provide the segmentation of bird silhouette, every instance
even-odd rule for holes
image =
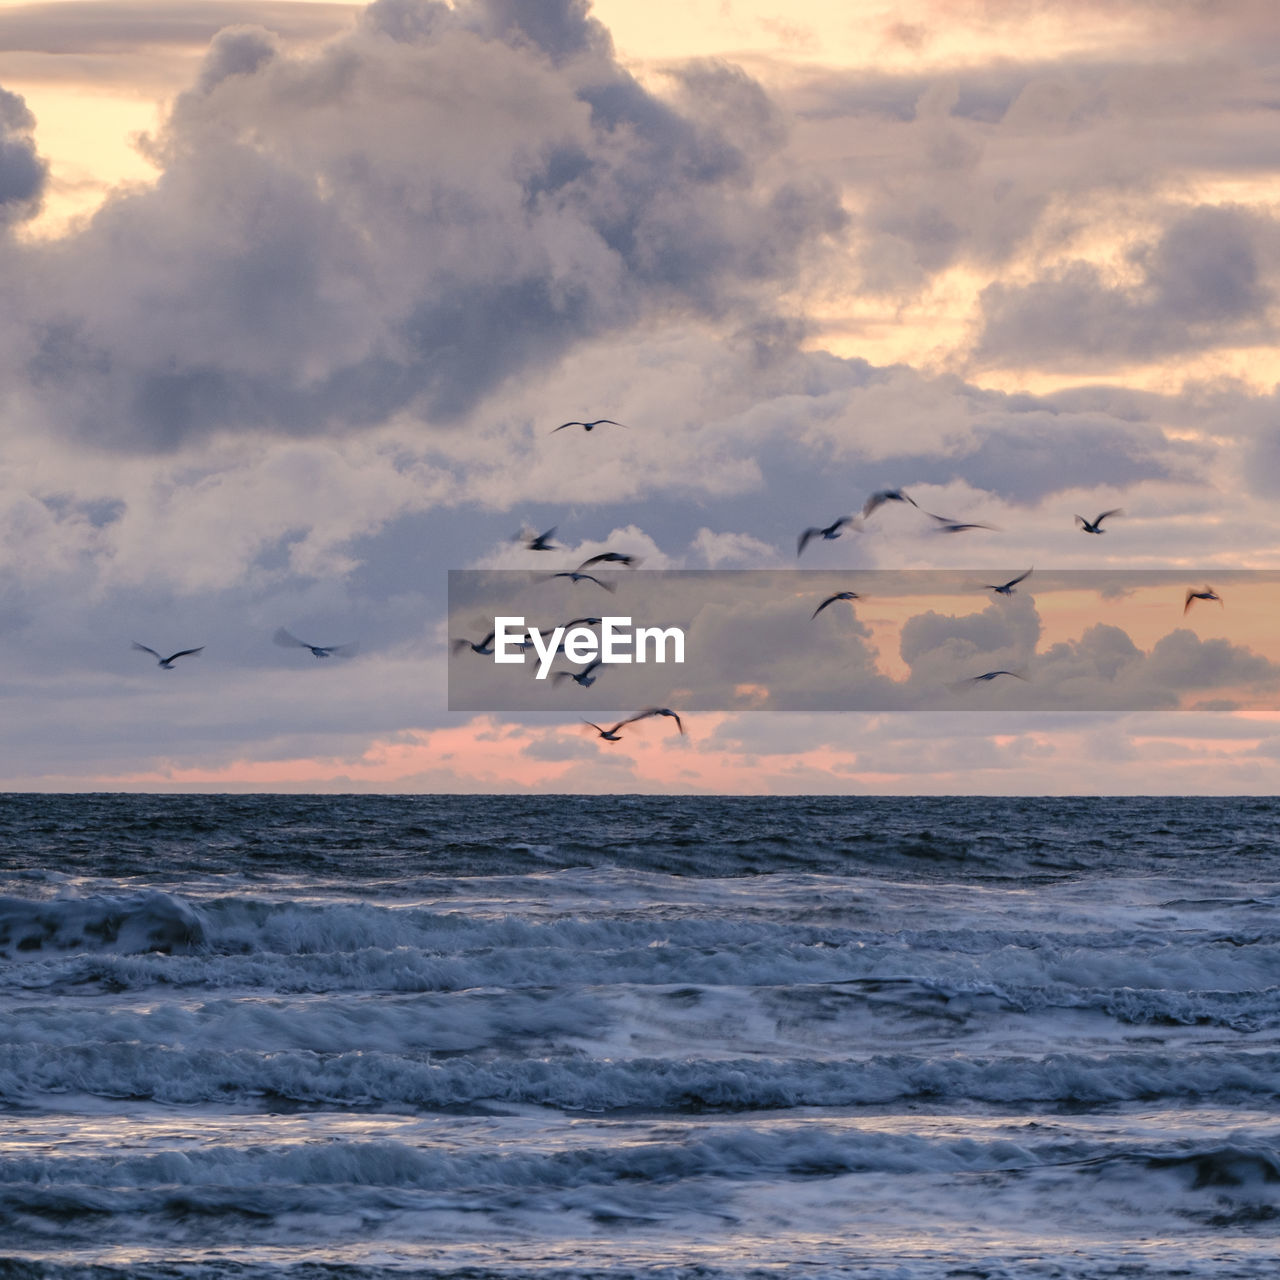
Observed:
[[[166,657],[161,656],[158,652],[151,648],[135,641],[131,643],[133,649],[147,653],[156,658],[159,667],[166,670],[173,670],[172,664],[179,658],[186,656],[192,656],[201,653],[204,646],[178,651]]]
[[[1107,531],[1099,527],[1103,520],[1110,517],[1124,514],[1122,509],[1114,509],[1100,513],[1092,522],[1077,514],[1074,519],[1082,527],[1082,531],[1088,534],[1094,534],[1101,535]]]
[[[1184,617],[1196,600],[1217,601],[1224,608],[1222,599],[1211,587],[1207,586],[1201,591],[1187,590],[1184,606]]]
[[[606,552],[590,557],[577,567],[579,571],[600,563],[617,563],[627,567],[633,567],[640,563],[640,558],[632,554],[613,552]]]
[[[517,539],[524,539],[525,548],[532,551],[548,551],[560,549],[549,540],[554,536],[557,527],[554,526],[541,534],[522,533],[517,535]]]
[[[603,581],[592,575],[574,570],[576,571],[563,571],[551,574],[548,580],[559,578],[567,578],[574,583],[584,580],[592,582],[610,592],[614,592],[617,588],[614,584]]]
[[[924,513],[937,522],[934,528],[934,532],[951,534],[976,529],[995,530],[996,526],[975,522],[963,522],[929,512]]]
[[[669,708],[653,707],[642,711],[622,722],[623,725],[633,723],[654,716],[668,717],[674,719],[678,729],[683,736],[685,731],[680,717],[677,713]]]
[[[836,602],[843,601],[851,601],[863,598],[859,594],[853,591],[843,591],[832,595],[828,597],[816,608],[811,616],[811,620],[815,619],[820,613],[830,605]]]
[[[337,645],[319,646],[310,644],[295,637],[283,627],[277,629],[272,638],[274,643],[282,647],[300,647],[308,650],[317,658],[326,658],[334,655],[348,657],[355,653],[358,646],[355,642]]]
[[[596,427],[604,424],[621,426],[625,428],[625,425],[610,419],[603,418],[586,422],[577,420],[566,422],[552,430],[551,434],[570,427],[579,426],[583,427],[585,432],[589,433]]]
[[[862,514],[864,518],[868,517],[883,504],[890,501],[905,502],[918,507],[917,503],[902,490],[894,488],[877,491],[870,495],[864,504]]]
[[[590,673],[602,665],[602,659],[596,659],[580,671],[576,672],[562,670],[555,673],[553,679],[557,682],[564,678],[570,678],[581,687],[588,688],[593,685],[598,677]]]
[[[816,537],[826,540],[835,540],[841,536],[845,525],[854,525],[853,516],[842,516],[830,525],[824,528],[811,527],[804,530],[798,539],[797,556],[802,554],[809,541]]]
[[[1000,585],[990,584],[984,584],[984,588],[992,590],[998,594],[1009,596],[1015,593],[1016,585],[1026,579],[1033,570],[1028,570],[1014,578]]]
[[[473,642],[466,639],[453,639],[452,646],[455,652],[465,648],[470,648],[473,652],[485,656],[491,656],[494,652],[492,645],[496,632],[491,630],[480,642]]]

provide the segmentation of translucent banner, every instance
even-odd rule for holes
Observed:
[[[654,708],[682,711],[777,710],[791,711],[965,709],[1140,710],[1280,708],[1280,570],[1048,570],[1014,566],[987,570],[655,571],[623,568],[610,572],[451,571],[449,577],[449,707],[459,711],[576,713],[589,720]]]

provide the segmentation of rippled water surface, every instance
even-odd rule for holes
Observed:
[[[73,1277],[616,1277],[860,1276],[920,1280],[966,1277],[1270,1276],[1280,1256],[1280,875],[1271,800],[495,798],[7,796],[0,811],[0,1275]]]

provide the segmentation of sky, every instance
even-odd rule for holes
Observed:
[[[560,569],[607,549],[642,555],[644,569],[791,569],[799,532],[858,510],[874,490],[901,486],[926,510],[993,527],[942,537],[905,504],[886,504],[859,528],[806,548],[803,566],[832,572],[938,570],[993,583],[1027,569],[1174,572],[1198,589],[1219,580],[1224,605],[1182,613],[1182,589],[1171,590],[1167,628],[1052,608],[1025,584],[1016,600],[855,613],[857,646],[891,676],[976,637],[974,612],[996,607],[1041,658],[1054,643],[1101,670],[1121,650],[1150,670],[1211,645],[1256,674],[1278,659],[1263,588],[1231,596],[1229,572],[1279,569],[1280,22],[1264,0],[925,0],[774,4],[764,0],[377,0],[367,7],[300,0],[0,0],[0,789],[44,790],[1044,793],[1272,793],[1280,779],[1280,714],[1225,696],[1193,710],[697,711],[682,737],[657,716],[604,743],[582,725],[601,703],[547,712],[449,712],[447,570],[541,567],[514,535],[556,527]],[[279,626],[315,644],[359,643],[357,656],[324,661],[270,642]],[[130,645],[204,649],[166,672]],[[560,421],[599,416],[626,428],[555,432]],[[1099,538],[1073,519],[1120,508]]]

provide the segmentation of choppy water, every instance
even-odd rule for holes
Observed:
[[[971,1277],[1270,1276],[1280,1254],[1280,869],[1272,800],[102,797],[0,797],[0,1270],[16,1276],[351,1277],[416,1274],[486,1277],[772,1276]]]

